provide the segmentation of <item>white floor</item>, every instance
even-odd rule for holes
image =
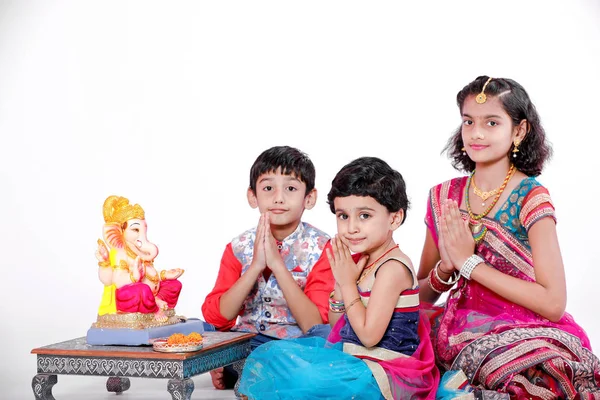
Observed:
[[[106,377],[90,377],[78,376],[58,375],[58,382],[53,388],[52,392],[56,400],[79,400],[83,399],[90,400],[172,400],[171,396],[167,391],[167,379],[154,379],[130,378],[131,388],[119,395],[106,391]],[[213,388],[209,374],[203,374],[193,378],[195,388],[191,397],[193,399],[206,399],[231,400],[236,398],[232,390],[217,390]],[[27,399],[34,399],[33,391],[30,391],[30,395],[22,398]]]

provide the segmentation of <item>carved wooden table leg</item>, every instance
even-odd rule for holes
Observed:
[[[107,391],[111,392],[115,392],[116,394],[120,394],[130,388],[130,382],[129,378],[123,377],[113,377],[108,378],[106,385]]]
[[[57,382],[57,375],[47,374],[37,374],[32,381],[32,386],[35,397],[35,399],[42,400],[55,400],[52,394],[52,388]]]
[[[184,379],[171,379],[168,381],[167,388],[168,391],[171,395],[173,400],[191,400],[191,395],[195,388],[193,380],[189,378]]]
[[[237,361],[232,364],[233,369],[238,373],[238,378],[234,386],[234,393],[237,399],[247,399],[247,397],[240,393],[239,392],[239,388],[240,382],[242,375],[242,371],[244,367],[245,363],[245,359],[242,359]]]

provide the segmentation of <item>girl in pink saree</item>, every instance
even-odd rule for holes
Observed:
[[[432,340],[437,363],[445,373],[437,397],[448,400],[465,394],[469,398],[502,399],[587,399],[600,398],[600,361],[591,351],[590,342],[584,331],[565,310],[566,290],[564,271],[556,234],[554,207],[548,191],[535,179],[551,152],[534,106],[523,88],[513,80],[480,76],[458,93],[457,98],[463,122],[446,147],[455,167],[471,174],[445,182],[431,189],[426,218],[427,234],[418,275],[421,302],[435,303],[441,293],[450,291],[444,307],[431,306]]]

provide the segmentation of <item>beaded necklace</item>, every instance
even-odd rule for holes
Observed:
[[[487,231],[487,227],[480,220],[487,215],[496,204],[508,183],[516,171],[514,164],[511,164],[508,172],[502,184],[498,189],[498,192],[490,205],[480,214],[474,214],[471,208],[469,198],[469,190],[475,170],[469,177],[465,190],[465,200],[468,213],[470,218],[469,221],[469,226],[476,244],[482,241]]]
[[[371,268],[385,256],[393,250],[399,247],[399,245],[397,244],[385,252],[373,262],[363,269],[362,273],[357,281],[357,285],[359,285],[370,273],[373,268]]]

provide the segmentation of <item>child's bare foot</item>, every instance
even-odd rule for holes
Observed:
[[[213,385],[216,389],[223,390],[225,389],[225,385],[223,368],[217,368],[219,369],[211,370],[210,373]]]

